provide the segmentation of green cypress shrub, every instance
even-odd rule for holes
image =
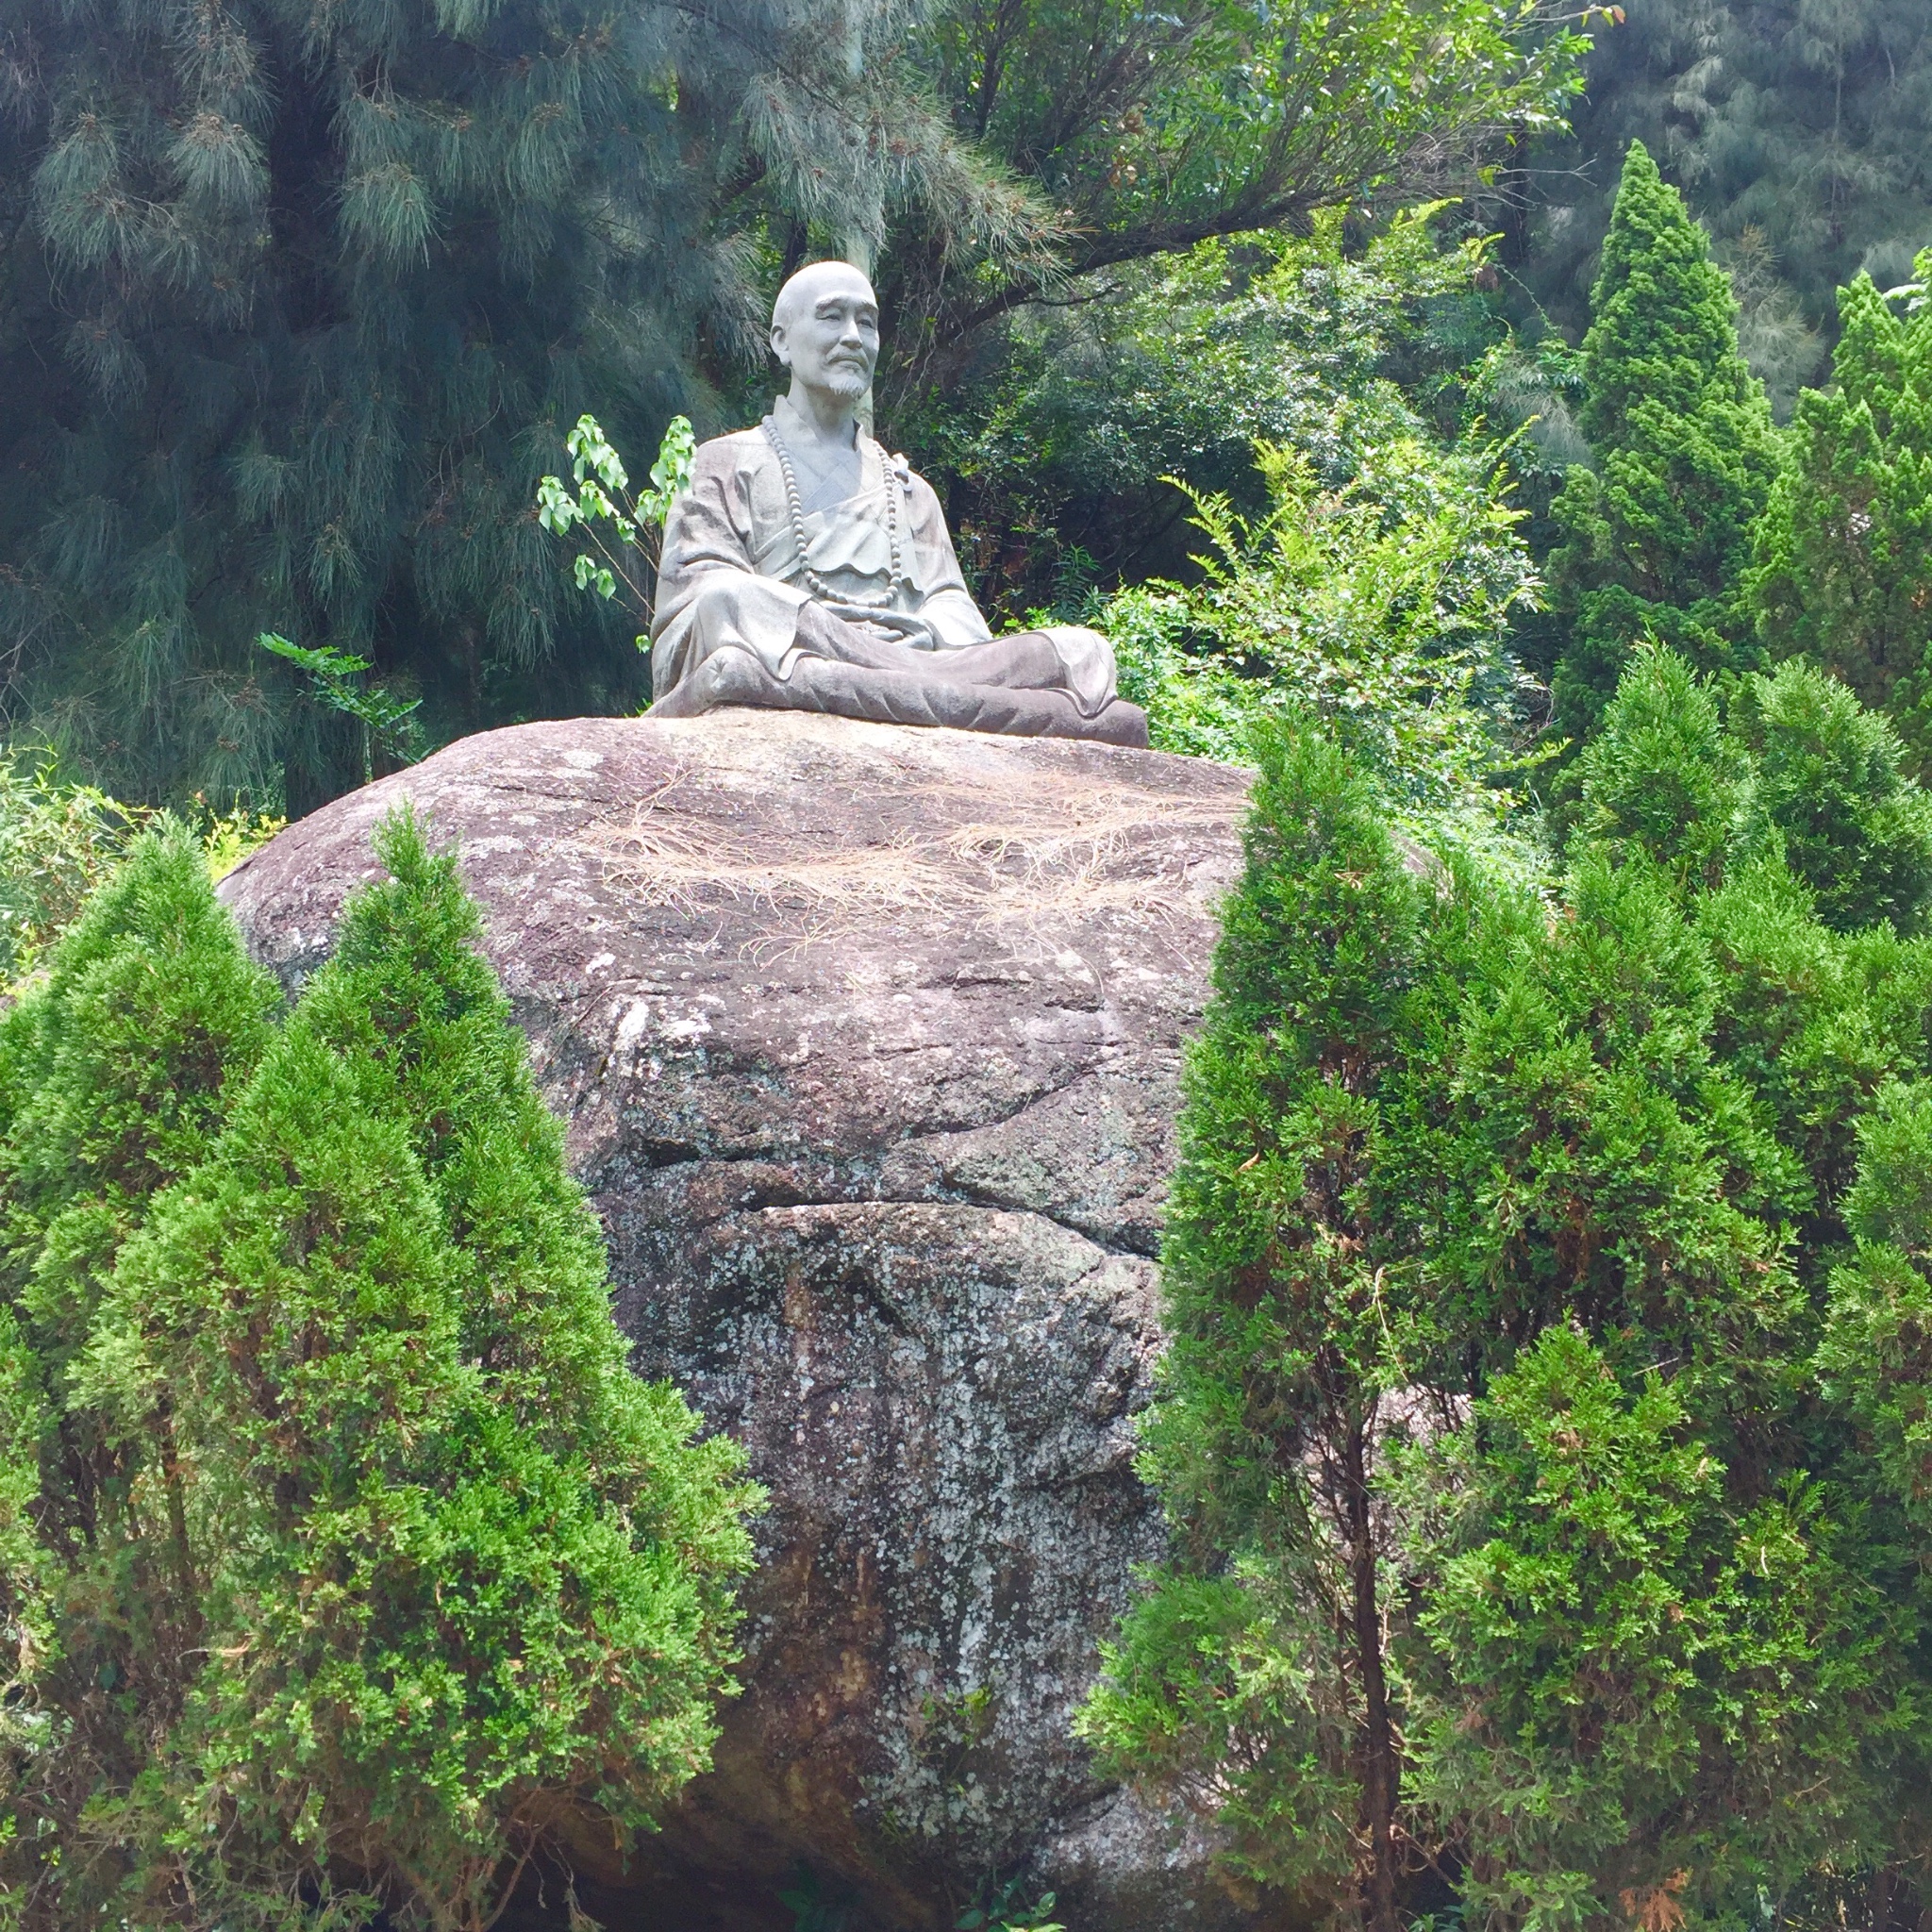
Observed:
[[[1453,1118],[1453,1039],[1472,951],[1473,889],[1459,877],[1421,876],[1406,864],[1374,786],[1314,731],[1265,733],[1241,884],[1227,905],[1209,1011],[1188,1062],[1182,1145],[1162,1253],[1170,1347],[1143,1464],[1167,1499],[1176,1555],[1128,1619],[1081,1725],[1112,1767],[1191,1788],[1202,1776],[1221,1783],[1220,1816],[1241,1873],[1390,1932],[1398,1924],[1399,1721],[1383,1635],[1388,1557],[1374,1500],[1384,1391],[1454,1361],[1460,1339],[1425,1258],[1452,1202],[1453,1142],[1436,1125]]]
[[[1571,817],[1571,839],[1599,844],[1617,857],[1639,852],[1683,880],[1715,888],[1739,863],[1774,852],[1807,891],[1807,910],[1835,930],[1848,931],[1882,921],[1903,935],[1918,932],[1932,898],[1932,799],[1904,773],[1905,748],[1887,718],[1865,708],[1842,683],[1796,659],[1733,684],[1727,721],[1711,688],[1672,651],[1649,646],[1638,649],[1575,771],[1581,802]]]
[[[1866,708],[1845,684],[1795,658],[1742,684],[1733,704],[1733,729],[1755,758],[1755,807],[1792,872],[1813,891],[1819,918],[1837,930],[1849,930],[1885,920],[1903,934],[1920,931],[1932,900],[1932,798],[1905,774],[1906,747],[1886,714]]]
[[[1728,739],[1718,706],[1683,658],[1665,649],[1640,647],[1605,712],[1599,736],[1586,748],[1575,768],[1582,796],[1574,836],[1601,844],[1619,856],[1639,852],[1680,878],[1714,885],[1721,877],[1745,806],[1748,762]]]
[[[1748,624],[1736,608],[1736,591],[1749,556],[1749,528],[1767,498],[1775,472],[1776,440],[1764,392],[1738,352],[1737,306],[1724,275],[1710,261],[1707,241],[1641,142],[1630,143],[1592,296],[1578,422],[1593,451],[1593,466],[1573,468],[1554,511],[1566,535],[1549,568],[1557,607],[1568,620],[1569,636],[1553,678],[1557,725],[1572,738],[1591,735],[1633,647],[1646,636],[1671,645],[1705,671],[1752,668],[1755,655]]]
[[[1494,1926],[1742,1923],[1770,1898],[1794,1925],[1901,1908],[1932,1840],[1918,1795],[1929,1787],[1927,1524],[1918,1491],[1927,1370],[1920,1328],[1915,1115],[1880,1147],[1880,1126],[1932,1073],[1932,944],[1880,921],[1840,933],[1818,910],[1870,862],[1869,822],[1785,812],[1790,774],[1846,737],[1835,696],[1785,674],[1757,682],[1755,702],[1800,755],[1742,736],[1681,658],[1652,649],[1635,658],[1582,765],[1582,808],[1549,895],[1404,858],[1364,775],[1305,726],[1265,744],[1241,882],[1229,901],[1211,1008],[1189,1058],[1178,1167],[1162,1254],[1171,1351],[1144,1433],[1144,1468],[1168,1503],[1174,1554],[1129,1612],[1081,1722],[1108,1767],[1184,1795],[1219,1819],[1228,1862],[1293,1909],[1391,1927],[1445,1904]],[[1854,1389],[1862,1349],[1885,1374]]]
[[[103,1474],[92,1508],[77,1508],[42,1464],[33,1544],[22,1551],[0,1495],[0,1557],[37,1656],[21,1707],[40,1724],[11,1757],[16,1841],[0,1847],[7,1880],[33,1902],[25,1924],[358,1925],[378,1908],[396,1925],[485,1924],[518,1869],[581,1808],[638,1829],[707,1758],[732,1655],[731,1583],[749,1561],[739,1454],[726,1440],[695,1441],[697,1419],[671,1388],[636,1382],[609,1310],[600,1240],[486,964],[454,869],[403,819],[377,838],[388,876],[345,909],[339,951],[278,1032],[258,1024],[231,1058],[215,1042],[180,1086],[202,1133],[192,1159],[123,1183],[139,1208],[75,1338],[57,1337],[29,1292],[9,1309],[26,1351],[0,1352],[0,1421],[19,1439],[53,1428],[98,1442]],[[20,1171],[44,1082],[82,1051],[42,995],[34,1054],[8,1058],[8,1154]],[[169,874],[176,899],[149,908],[157,924],[183,917],[258,988],[202,869]],[[87,968],[125,978],[147,934],[123,939],[92,913],[56,953],[49,993]],[[160,1083],[118,1060],[95,1083],[103,1116]],[[107,1199],[114,1183],[82,1174],[63,1213]],[[27,1224],[14,1249],[37,1281],[47,1265]],[[113,895],[160,861],[161,841],[137,854]]]
[[[132,1779],[147,1750],[130,1696],[165,1705],[174,1694],[173,1656],[191,1648],[166,1580],[167,1538],[124,1536],[127,1448],[91,1406],[70,1400],[71,1377],[94,1331],[119,1254],[163,1191],[208,1158],[227,1109],[271,1041],[279,992],[247,959],[232,922],[213,899],[204,852],[183,825],[165,824],[139,838],[117,874],[95,893],[48,958],[47,971],[0,1019],[0,1428],[7,1436],[7,1495],[0,1503],[0,1668],[8,1679],[0,1701],[0,1894],[34,1897],[63,1821],[72,1826],[93,1783]],[[131,1690],[137,1656],[150,1674]]]
[[[1655,1925],[1728,1920],[1771,1895],[1800,1924],[1912,1848],[1892,1835],[1898,1807],[1925,1766],[1914,1745],[1921,1685],[1894,1649],[1916,1641],[1921,1625],[1897,1567],[1845,1485],[1785,1464],[1760,1488],[1734,1420],[1711,1413],[1712,1363],[1644,1372],[1569,1325],[1552,1324],[1474,1403],[1469,1422],[1407,1459],[1405,1562],[1420,1610],[1404,1645],[1419,1806],[1454,1824],[1471,1857],[1461,1889],[1466,1910],[1496,1924],[1622,1922]]]
[[[1750,595],[1759,641],[1774,658],[1802,653],[1844,679],[1868,705],[1890,711],[1922,769],[1932,757],[1932,671],[1925,662],[1932,641],[1932,302],[1897,313],[1863,274],[1840,292],[1841,329],[1829,389],[1805,391],[1798,400],[1790,454],[1755,534]],[[1932,279],[1932,253],[1920,258],[1922,276]]]
[[[155,1196],[205,1159],[228,1108],[267,1047],[281,1001],[272,979],[248,961],[232,921],[212,897],[205,853],[184,825],[168,824],[139,838],[120,870],[92,898],[55,949],[44,983],[30,988],[0,1022],[0,1291],[32,1315],[37,1343],[64,1362],[88,1331],[102,1286],[123,1241],[144,1219]]]
[[[1829,1391],[1854,1416],[1870,1465],[1864,1498],[1905,1547],[1924,1550],[1932,1540],[1932,1084],[1919,1080],[1890,1084],[1860,1126],[1857,1178],[1845,1200],[1845,1218],[1855,1241],[1852,1252],[1832,1275],[1827,1324],[1820,1357]],[[1932,1838],[1922,1788],[1919,1800],[1921,1832]]]

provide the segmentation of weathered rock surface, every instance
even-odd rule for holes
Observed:
[[[1235,874],[1243,774],[1160,754],[736,710],[688,722],[590,720],[524,726],[471,739],[300,822],[250,859],[223,887],[258,954],[293,984],[324,959],[343,893],[371,872],[370,832],[404,798],[455,844],[544,1085],[608,1231],[621,1312],[642,1373],[675,1376],[714,1424],[739,1436],[774,1497],[748,1600],[746,1693],[727,1709],[716,1767],[625,1870],[608,1848],[585,1847],[586,1902],[613,1926],[787,1927],[777,1897],[801,1857],[850,1898],[855,1926],[947,1928],[981,1875],[1024,1863],[1077,1932],[1151,1932],[1240,1922],[1194,1837],[1099,1781],[1068,1727],[1139,1563],[1160,1551],[1158,1510],[1132,1471],[1133,1428],[1158,1345],[1154,1256],[1183,1037],[1204,1002],[1215,902]]]

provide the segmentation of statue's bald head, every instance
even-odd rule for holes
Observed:
[[[782,329],[800,313],[809,313],[826,295],[849,295],[861,300],[876,312],[876,298],[868,277],[853,264],[838,260],[825,260],[807,265],[790,276],[777,292],[772,316],[773,329]]]
[[[879,348],[877,299],[867,277],[856,267],[841,261],[823,261],[805,267],[786,281],[774,303],[771,339],[773,353],[791,372],[793,406],[816,397],[813,408],[837,417],[859,408],[870,388]]]

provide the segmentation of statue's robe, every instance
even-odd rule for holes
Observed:
[[[1068,625],[995,641],[965,586],[938,499],[928,484],[868,437],[859,437],[859,487],[853,496],[803,516],[804,552],[799,545],[777,453],[763,426],[705,442],[697,451],[691,486],[676,499],[667,518],[652,636],[653,711],[676,717],[732,703],[833,712],[889,722],[1146,743],[1144,715],[1116,697],[1113,651],[1098,632]],[[787,399],[779,398],[771,420],[794,450],[806,440]],[[891,523],[896,515],[902,579],[893,581]],[[816,575],[826,595],[808,587],[808,570]]]

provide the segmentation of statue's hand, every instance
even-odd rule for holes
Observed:
[[[825,600],[820,607],[848,624],[893,633],[901,642],[911,648],[930,651],[944,648],[929,622],[917,614],[862,605]]]

